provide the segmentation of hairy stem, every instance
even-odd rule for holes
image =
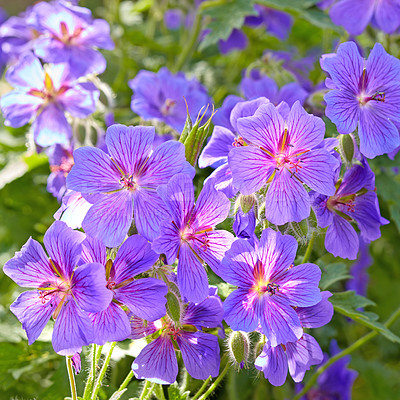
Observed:
[[[88,379],[84,390],[83,399],[86,400],[90,399],[90,396],[95,378],[96,372],[96,364],[97,346],[96,344],[92,344],[92,352],[91,357],[92,355],[91,367]]]
[[[322,366],[315,372],[307,383],[301,391],[297,395],[293,397],[293,400],[298,400],[306,394],[316,382],[319,376],[330,367],[333,363],[351,353],[372,339],[380,333],[376,331],[373,331],[360,338],[341,352],[332,357]],[[400,306],[389,318],[384,325],[388,328],[393,324],[400,315]]]
[[[219,384],[223,379],[227,373],[229,369],[230,365],[229,360],[226,364],[224,369],[214,382],[204,394],[200,398],[200,400],[205,400],[209,395],[213,393],[216,388],[217,388]]]
[[[314,243],[316,238],[316,234],[315,230],[312,234],[311,238],[307,247],[306,251],[304,255],[303,262],[304,263],[308,262],[309,259],[312,252]]]
[[[71,390],[71,394],[72,400],[77,400],[77,394],[75,381],[74,372],[73,374],[72,360],[70,356],[67,356],[66,359],[67,368],[68,374]]]
[[[113,342],[110,344],[110,348],[105,359],[93,390],[91,400],[96,400],[99,391],[103,380],[110,361],[114,349],[116,345],[116,342]]]
[[[209,376],[204,382],[203,384],[194,396],[193,396],[192,400],[194,400],[198,399],[205,390],[211,380],[211,376]]]
[[[140,396],[140,400],[145,400],[149,398],[153,390],[155,384],[153,382],[153,385],[150,381],[146,380],[142,390],[142,392]]]

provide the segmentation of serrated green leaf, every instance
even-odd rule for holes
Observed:
[[[329,264],[322,268],[322,274],[320,283],[320,287],[322,290],[326,290],[336,282],[347,279],[351,278],[348,272],[347,266],[343,263],[332,263],[334,264]]]
[[[354,291],[346,291],[348,292],[334,293],[333,295],[329,300],[334,307],[335,311],[336,311],[378,332],[393,342],[400,343],[400,338],[379,322],[377,321],[378,317],[375,313],[361,311],[358,309],[375,304],[372,300],[362,296],[356,295]]]
[[[210,6],[203,9],[201,14],[211,17],[211,21],[207,24],[206,29],[209,29],[210,31],[201,43],[199,49],[201,50],[211,45],[216,43],[220,40],[226,40],[234,28],[238,29],[242,27],[245,17],[251,15],[255,15],[254,4],[254,0],[234,0],[212,7],[212,2],[209,2]]]

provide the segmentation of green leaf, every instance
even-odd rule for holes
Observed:
[[[351,275],[349,275],[347,267],[344,263],[333,263],[321,268],[322,270],[322,274],[320,283],[320,287],[323,291],[327,289],[335,283],[339,281],[351,278]]]
[[[205,16],[211,17],[211,21],[206,26],[210,31],[201,43],[199,49],[201,50],[211,45],[216,43],[220,40],[226,40],[234,28],[238,29],[242,27],[245,17],[251,15],[255,15],[254,4],[254,0],[232,0],[219,5],[213,6],[211,1],[202,4],[201,13]]]
[[[333,23],[330,18],[328,14],[318,8],[314,7],[317,1],[311,0],[295,0],[297,1],[289,0],[257,0],[256,3],[269,7],[288,12],[295,16],[299,17],[322,29],[329,29],[341,33],[343,32],[343,29]]]
[[[354,291],[345,291],[347,292],[335,293],[329,300],[336,311],[376,331],[377,331],[388,339],[393,342],[400,343],[400,338],[379,322],[377,321],[378,317],[375,313],[367,312],[363,312],[357,309],[376,304],[371,300],[362,296],[356,295]]]
[[[376,181],[377,192],[384,200],[387,204],[390,214],[391,220],[394,221],[399,232],[400,232],[400,176],[398,175],[396,176],[383,173],[377,176]]]
[[[182,391],[176,382],[175,383],[169,386],[168,389],[168,399],[171,400],[187,400],[190,393],[189,391],[182,392]]]

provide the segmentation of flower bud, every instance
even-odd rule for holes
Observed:
[[[231,357],[232,362],[237,365],[242,369],[247,362],[249,354],[250,346],[250,342],[248,334],[244,332],[240,331],[233,331],[230,335],[228,339],[228,347]]]
[[[354,154],[354,144],[352,136],[348,134],[343,134],[345,135],[340,135],[340,147],[342,155],[347,163],[352,163],[352,161]]]
[[[265,338],[263,335],[260,340],[257,343],[254,348],[254,359],[255,359],[260,355],[263,350],[265,343]]]
[[[241,195],[239,196],[240,206],[244,214],[247,214],[257,203],[256,197],[253,195]]]
[[[180,324],[181,312],[181,303],[180,299],[177,294],[171,291],[169,291],[166,296],[167,301],[166,306],[167,313],[170,318],[178,325]]]

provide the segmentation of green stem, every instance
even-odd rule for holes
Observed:
[[[71,393],[72,400],[77,400],[77,396],[75,380],[74,374],[73,372],[72,361],[70,356],[67,356],[66,359],[67,368],[69,380],[70,381]]]
[[[162,400],[166,400],[165,397],[162,385],[160,384],[155,384],[154,387],[154,392],[157,398],[157,399]]]
[[[126,388],[133,377],[134,376],[133,371],[134,370],[130,370],[130,371],[123,381],[118,389],[118,390],[115,391],[111,397],[111,398],[115,398],[116,395],[121,392]]]
[[[307,247],[305,254],[304,253],[303,263],[306,263],[309,259],[312,252],[313,247],[316,237],[316,232],[315,230],[312,234],[311,238]]]
[[[148,398],[148,394],[151,394],[153,388],[155,384],[153,382],[153,384],[149,381],[146,380],[141,393],[140,398],[139,400],[144,400]]]
[[[200,396],[204,391],[211,380],[211,376],[209,376],[204,382],[203,384],[198,391],[193,397],[192,400],[195,400],[199,398]]]
[[[304,387],[297,395],[293,397],[293,400],[298,400],[304,396],[316,382],[319,376],[334,363],[338,360],[350,354],[357,349],[372,339],[380,333],[377,331],[372,331],[362,337],[345,349],[331,358],[322,366],[315,372],[307,383]],[[400,315],[400,306],[389,318],[384,325],[388,328],[393,324]]]
[[[99,391],[103,380],[110,361],[111,359],[112,353],[116,345],[116,342],[112,342],[110,345],[110,348],[102,366],[100,373],[98,377],[92,393],[92,400],[96,400]]]
[[[199,8],[196,13],[195,19],[193,24],[193,28],[189,39],[179,56],[174,68],[175,72],[180,71],[187,61],[188,61],[195,49],[196,43],[201,30],[201,25],[202,17]]]
[[[83,399],[85,400],[89,400],[91,392],[95,378],[96,370],[96,365],[97,345],[93,343],[92,348],[92,357],[91,368],[87,382],[84,390]]]
[[[206,392],[200,398],[200,400],[205,400],[218,386],[227,373],[229,369],[230,365],[229,360],[226,364],[224,369],[218,377]]]

